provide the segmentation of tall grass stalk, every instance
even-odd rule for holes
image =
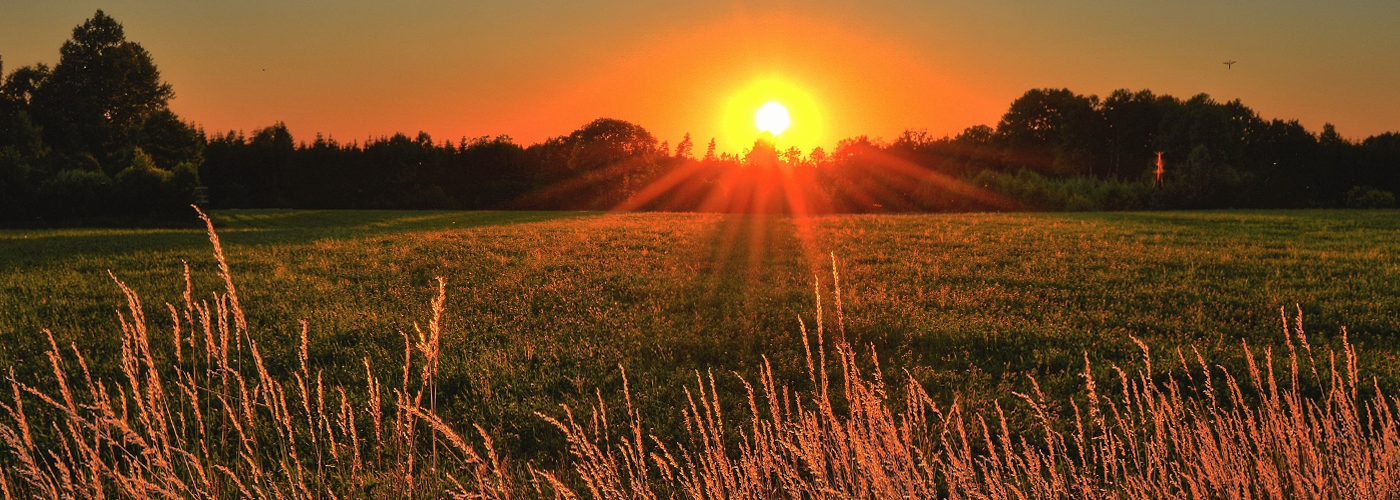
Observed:
[[[503,479],[502,463],[483,434],[486,458],[433,413],[435,379],[445,287],[440,280],[427,331],[406,340],[401,383],[387,394],[367,358],[364,385],[352,389],[324,385],[322,372],[309,366],[307,323],[301,323],[298,370],[288,379],[275,379],[267,369],[260,344],[249,328],[214,226],[202,212],[225,289],[198,300],[190,284],[188,265],[182,305],[167,305],[171,323],[168,331],[151,331],[139,295],[113,276],[128,305],[118,316],[121,327],[120,376],[113,380],[95,379],[76,344],[65,352],[50,336],[51,393],[15,379],[13,367],[9,370],[10,402],[0,403],[0,441],[10,456],[1,458],[0,491],[4,498],[338,498],[371,496],[384,498],[437,497],[511,498],[511,483]],[[451,469],[440,469],[436,443],[440,437],[453,445],[442,459]],[[172,358],[157,357],[152,341],[170,342]],[[249,365],[240,364],[238,352],[247,348]]]
[[[582,415],[567,406],[540,416],[566,437],[565,467],[552,469],[508,462],[482,427],[465,436],[436,413],[436,382],[446,287],[440,278],[427,327],[406,336],[401,382],[386,391],[368,358],[362,385],[325,387],[321,371],[310,367],[307,324],[302,322],[297,370],[280,380],[269,374],[256,335],[249,330],[217,234],[205,218],[225,289],[196,300],[186,265],[183,304],[168,306],[170,329],[150,331],[139,296],[117,279],[128,305],[119,315],[122,332],[119,378],[95,379],[78,347],[61,348],[49,334],[53,378],[43,391],[10,375],[0,420],[0,494],[5,498],[496,498],[533,497],[617,499],[832,498],[1329,498],[1386,499],[1400,497],[1400,399],[1360,380],[1355,350],[1344,336],[1338,349],[1309,344],[1300,316],[1282,319],[1286,357],[1241,344],[1243,376],[1208,362],[1196,348],[1176,349],[1169,369],[1157,368],[1145,342],[1141,367],[1096,367],[1085,355],[1082,393],[1063,400],[1049,400],[1033,382],[1029,393],[1015,395],[1016,409],[1035,424],[1017,433],[1000,401],[977,413],[965,401],[937,402],[911,375],[889,388],[875,352],[862,353],[847,340],[838,284],[834,300],[837,334],[828,340],[819,292],[814,330],[799,320],[808,378],[800,387],[779,383],[767,358],[754,378],[732,374],[743,387],[746,405],[725,409],[714,373],[697,374],[678,413],[685,435],[672,443],[653,435],[636,407],[623,370],[623,422],[612,422],[602,397]],[[158,355],[152,341],[171,343],[170,355]],[[240,366],[237,353],[246,347],[249,367]]]

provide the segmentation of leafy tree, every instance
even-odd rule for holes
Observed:
[[[1323,131],[1318,137],[1318,142],[1325,147],[1344,147],[1352,145],[1349,141],[1340,135],[1336,130],[1334,125],[1330,122],[1324,124]]]
[[[43,140],[41,130],[30,118],[30,104],[36,89],[46,81],[50,73],[49,69],[43,64],[18,68],[7,76],[3,75],[3,65],[0,65],[0,148],[10,147],[28,163],[35,163],[46,155],[48,149]]]
[[[1192,151],[1187,160],[1176,168],[1168,170],[1165,179],[1166,189],[1171,198],[1169,202],[1175,204],[1170,208],[1224,208],[1238,206],[1234,197],[1243,180],[1239,172],[1230,166],[1217,161],[1205,145],[1198,145]]]
[[[1134,92],[1124,89],[1113,91],[1102,103],[1101,109],[1107,124],[1106,136],[1108,153],[1105,175],[1130,179],[1140,177],[1143,172],[1152,168],[1155,162],[1154,141],[1162,121],[1164,101],[1148,90]]]
[[[53,72],[46,65],[41,63],[31,66],[26,66],[16,69],[3,79],[3,85],[0,85],[0,97],[6,105],[21,110],[27,107],[31,102],[36,92],[48,79]],[[4,66],[0,66],[1,71]]]
[[[1354,150],[1357,168],[1357,176],[1369,185],[1392,192],[1400,192],[1400,133],[1391,132],[1370,137],[1360,142]]]
[[[165,108],[173,93],[172,87],[163,81],[150,55],[140,44],[126,40],[122,25],[99,9],[94,16],[73,30],[72,38],[60,48],[60,60],[46,80],[33,94],[33,115],[44,128],[45,137],[50,146],[66,154],[90,153],[105,164],[117,152],[123,149],[127,130],[131,127],[143,123],[152,113]]]
[[[1351,184],[1338,177],[1335,170],[1320,159],[1321,150],[1316,137],[1296,121],[1273,120],[1266,122],[1259,120],[1247,133],[1241,144],[1236,145],[1235,163],[1255,180],[1241,196],[1248,198],[1249,205],[1279,207],[1338,206],[1337,202]]]
[[[271,126],[255,130],[248,142],[246,165],[251,191],[250,196],[256,207],[279,207],[288,205],[284,192],[285,177],[293,167],[296,146],[292,135],[284,123],[279,122]]]
[[[795,146],[792,146],[780,153],[782,163],[789,166],[799,166],[802,162],[802,153],[800,149]]]
[[[158,168],[170,170],[182,163],[189,163],[195,166],[203,162],[202,153],[205,141],[197,130],[177,117],[174,113],[165,108],[151,113],[144,121],[128,130],[128,142],[146,152]]]
[[[1008,159],[1012,166],[1062,174],[1093,174],[1101,169],[1096,168],[1097,155],[1096,146],[1100,145],[1105,123],[1098,109],[1098,97],[1077,95],[1067,89],[1033,89],[1014,101],[996,128],[998,138],[1008,152]]]
[[[114,189],[120,209],[128,214],[150,218],[170,218],[183,214],[186,207],[194,201],[195,187],[199,185],[197,170],[191,163],[182,163],[169,170],[158,167],[154,159],[139,148],[134,148],[125,155],[123,162],[127,166],[114,177]]]
[[[659,173],[660,154],[655,137],[640,126],[621,120],[604,118],[593,121],[569,135],[565,140],[570,151],[567,163],[568,170],[576,177],[572,192],[588,209],[606,209],[620,204],[654,179]]]
[[[657,140],[642,127],[622,120],[604,118],[593,121],[569,135],[567,140],[571,148],[568,165],[571,170],[584,172],[596,170],[629,159],[656,154]]]
[[[960,144],[971,146],[986,146],[991,144],[995,134],[995,130],[986,125],[977,125],[967,128],[953,139]]]

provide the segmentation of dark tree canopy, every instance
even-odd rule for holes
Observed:
[[[525,146],[503,136],[437,141],[426,133],[398,134],[346,143],[318,135],[308,144],[281,123],[254,130],[206,134],[175,115],[167,105],[174,94],[147,50],[127,39],[122,24],[100,11],[73,31],[53,69],[39,63],[0,73],[0,223],[33,225],[189,218],[188,204],[200,199],[213,208],[272,208],[657,210],[786,213],[1001,210],[1129,210],[1210,208],[1393,207],[1400,184],[1400,133],[1350,140],[1329,124],[1311,132],[1297,121],[1264,118],[1238,100],[1222,102],[1203,94],[1183,99],[1146,90],[1116,90],[1103,99],[1065,89],[1032,89],[1013,101],[995,126],[975,125],[950,138],[910,129],[889,141],[866,136],[843,139],[831,151],[815,148],[806,154],[765,137],[739,155],[718,151],[713,138],[699,155],[689,133],[676,143],[674,153],[641,125],[610,118],[594,120],[567,134]]]
[[[1077,95],[1067,89],[1033,89],[1014,101],[997,126],[996,131],[1004,146],[1010,154],[1006,161],[1013,164],[1064,174],[1094,174],[1097,158],[1095,149],[1107,127],[1102,115],[1097,112],[1099,102],[1097,97]]]
[[[635,157],[650,155],[657,153],[657,140],[651,133],[639,126],[622,120],[603,118],[594,121],[571,133],[566,140],[571,150],[568,162],[569,168],[575,171],[591,171]]]
[[[124,217],[145,219],[171,213],[198,199],[198,171],[205,139],[202,133],[181,120],[166,107],[174,91],[162,80],[151,56],[138,43],[127,41],[121,24],[100,10],[92,18],[73,29],[72,38],[60,48],[60,62],[51,69],[42,64],[18,68],[0,80],[0,175],[5,183],[0,188],[0,220],[44,223],[49,220]]]
[[[60,48],[60,59],[45,83],[33,94],[32,113],[44,129],[47,142],[66,154],[89,154],[105,162],[125,146],[126,132],[130,127],[143,123],[150,114],[163,109],[174,95],[172,87],[163,81],[151,56],[140,44],[126,40],[122,25],[99,9],[93,17],[73,30],[72,38]]]

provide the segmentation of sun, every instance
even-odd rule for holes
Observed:
[[[755,117],[757,126],[759,131],[769,133],[775,136],[779,135],[791,125],[791,119],[787,108],[775,101],[770,101],[758,109]]]
[[[784,148],[795,147],[807,152],[817,146],[827,146],[826,127],[828,122],[822,97],[810,87],[799,81],[774,75],[758,77],[723,93],[724,98],[717,115],[717,138],[719,148],[733,152],[751,148],[757,139],[767,136],[770,140],[779,135]]]

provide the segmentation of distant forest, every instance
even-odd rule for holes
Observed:
[[[716,154],[713,140],[697,145],[688,135],[673,147],[636,124],[600,118],[569,134],[524,146],[505,136],[439,141],[422,132],[347,143],[319,136],[297,140],[282,123],[249,132],[205,132],[177,116],[166,106],[175,93],[142,45],[127,40],[119,23],[99,10],[62,46],[57,66],[26,65],[0,77],[0,223],[19,226],[187,219],[194,201],[212,208],[307,208],[637,210],[798,213],[998,210],[1143,210],[1217,208],[1390,208],[1400,187],[1400,133],[1387,133],[1352,142],[1327,125],[1315,134],[1294,121],[1266,120],[1239,101],[1219,102],[1204,94],[1185,99],[1143,91],[1118,90],[1104,98],[1063,89],[1034,89],[1014,101],[995,127],[979,125],[947,138],[912,129],[889,141],[863,137],[842,140],[831,150],[780,150],[761,138],[740,155]]]

